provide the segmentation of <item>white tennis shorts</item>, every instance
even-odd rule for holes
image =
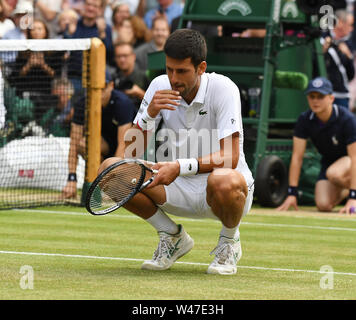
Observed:
[[[213,212],[210,206],[207,204],[206,197],[207,179],[209,174],[201,174],[193,176],[180,176],[168,186],[164,186],[167,200],[163,205],[158,205],[164,212],[177,216],[201,219],[202,218],[207,218],[218,219]],[[254,185],[248,187],[248,193],[243,213],[245,216],[250,210],[252,205],[253,199]]]

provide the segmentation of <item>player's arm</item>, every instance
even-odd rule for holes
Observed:
[[[347,147],[348,156],[349,156],[351,160],[350,181],[350,196],[346,204],[339,212],[342,213],[350,213],[351,206],[356,208],[356,197],[354,200],[353,198],[353,194],[351,197],[351,190],[356,190],[356,142],[353,143],[349,144]]]
[[[81,140],[83,137],[83,125],[73,123],[71,124],[70,139],[70,145],[68,157],[68,166],[69,174],[67,183],[62,191],[64,198],[72,198],[76,196],[77,192],[76,167],[77,169],[79,151]]]
[[[132,127],[132,123],[130,122],[131,123],[124,124],[118,127],[117,132],[117,140],[118,144],[117,148],[115,152],[115,157],[117,157],[124,158],[125,154],[125,135],[127,131],[128,130]]]
[[[181,159],[169,162],[160,162],[152,166],[152,169],[159,170],[153,182],[147,187],[150,188],[160,184],[168,185],[174,181],[179,175],[191,174],[185,171],[192,170],[193,174],[212,172],[216,168],[236,168],[239,158],[239,132],[234,133],[234,134],[220,140],[220,150],[200,158],[196,159]]]
[[[238,163],[239,157],[239,133],[235,131],[235,133],[225,138],[220,140],[220,150],[214,153],[205,156],[198,159],[199,165],[199,173],[207,173],[212,171],[216,168],[236,168]]]
[[[306,139],[302,139],[297,137],[293,137],[293,149],[291,161],[289,171],[289,194],[285,200],[282,205],[277,208],[278,211],[283,211],[288,210],[291,206],[298,210],[297,201],[297,189],[299,182],[300,174],[303,162],[303,157],[306,149],[307,141]]]
[[[146,101],[144,98],[133,126],[125,136],[125,157],[134,158],[140,158],[146,150],[151,137],[155,129],[155,124],[161,110],[174,110],[179,105],[179,101],[181,98],[179,92],[171,90],[159,90],[154,93],[152,98],[147,107],[145,105]]]

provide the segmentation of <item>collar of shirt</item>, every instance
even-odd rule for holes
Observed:
[[[195,105],[200,106],[204,104],[207,87],[208,82],[208,78],[206,73],[204,73],[201,77],[200,85],[197,93],[195,97],[192,102],[188,105],[185,101],[186,100],[182,99],[181,104],[181,106],[188,108]]]
[[[334,122],[338,119],[339,113],[339,107],[335,104],[333,104],[333,110],[331,115],[327,122],[322,124],[326,125],[330,124]],[[321,122],[317,116],[316,116],[314,112],[311,112],[309,119],[312,121],[315,120],[313,121]]]

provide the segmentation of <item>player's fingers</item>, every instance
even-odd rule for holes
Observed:
[[[150,167],[152,168],[150,169],[157,171],[162,167],[162,163],[158,163],[160,162],[156,163]]]
[[[339,214],[343,214],[346,213],[346,207],[344,207],[339,210]]]
[[[289,206],[285,204],[283,204],[276,209],[278,211],[284,211],[288,210]]]
[[[177,102],[177,103],[182,99],[181,96],[174,95],[170,94],[156,94],[152,100],[153,101],[167,100],[163,103],[170,103],[172,101]]]
[[[176,91],[172,91],[170,92],[157,92],[155,93],[155,97],[166,97],[172,99],[177,99],[177,100],[181,99],[180,93]]]
[[[156,104],[165,105],[169,104],[168,105],[172,104],[170,105],[179,106],[180,104],[180,102],[176,99],[174,99],[166,97],[161,97],[163,98],[158,98],[154,100],[155,105]]]
[[[154,187],[158,185],[159,183],[159,177],[155,176],[152,181],[146,188],[149,189]]]
[[[162,104],[163,105],[159,105],[159,109],[161,110],[163,109],[168,110],[172,110],[172,111],[176,110],[176,107],[175,106]]]
[[[171,90],[172,89],[167,89],[165,90],[159,90],[155,92],[158,94],[170,94],[175,96],[179,96],[180,95],[179,91]]]

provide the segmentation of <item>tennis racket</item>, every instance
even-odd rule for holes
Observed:
[[[145,180],[147,172],[154,173],[158,172],[147,167],[140,161],[133,159],[124,159],[113,164],[100,173],[91,185],[88,191],[86,199],[86,208],[92,215],[104,215],[113,211],[119,208],[125,204],[139,192],[149,185],[153,181],[154,177],[153,176]]]

